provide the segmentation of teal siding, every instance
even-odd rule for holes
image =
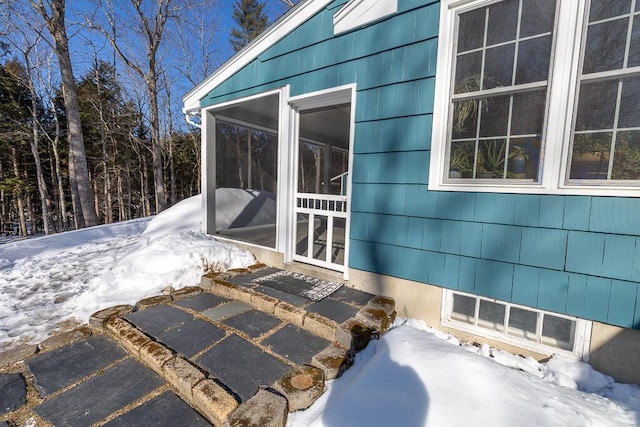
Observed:
[[[202,99],[203,107],[289,85],[292,96],[346,84],[356,83],[357,94],[355,119],[350,267],[463,291],[524,305],[628,327],[640,328],[640,198],[477,193],[437,192],[428,190],[428,171],[431,142],[434,84],[436,65],[439,3],[431,0],[405,0],[399,3],[399,13],[369,25],[333,37],[332,16],[347,0],[337,0],[286,36]]]

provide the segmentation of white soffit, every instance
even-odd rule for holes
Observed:
[[[298,4],[269,27],[254,40],[233,56],[212,74],[206,78],[183,97],[183,109],[185,113],[190,111],[195,112],[200,112],[200,100],[218,86],[292,31],[326,7],[333,0],[301,0]],[[382,0],[385,1],[396,2],[396,0]]]
[[[334,29],[334,34],[338,34],[356,28],[360,27],[389,15],[396,13],[398,8],[398,0],[351,0],[342,7],[333,17]]]

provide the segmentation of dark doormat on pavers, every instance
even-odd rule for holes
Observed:
[[[292,272],[284,271],[279,271],[268,275],[254,279],[253,283],[263,286],[272,288],[276,290],[308,299],[312,301],[319,301],[330,295],[341,287],[342,283],[336,283],[318,279]]]

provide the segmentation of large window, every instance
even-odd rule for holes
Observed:
[[[446,190],[525,192],[540,193],[640,194],[640,56],[640,0],[542,0],[462,1],[444,0],[441,12],[439,47],[429,188]]]
[[[592,0],[587,22],[582,66],[570,166],[569,182],[584,180],[604,180],[621,184],[630,182],[636,185],[640,177],[640,68],[640,0],[614,1]]]

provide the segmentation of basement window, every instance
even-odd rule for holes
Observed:
[[[581,358],[586,358],[590,340],[591,322],[573,317],[464,293],[445,290],[443,298],[443,325],[466,332],[503,342],[543,354],[564,353],[571,353]]]

